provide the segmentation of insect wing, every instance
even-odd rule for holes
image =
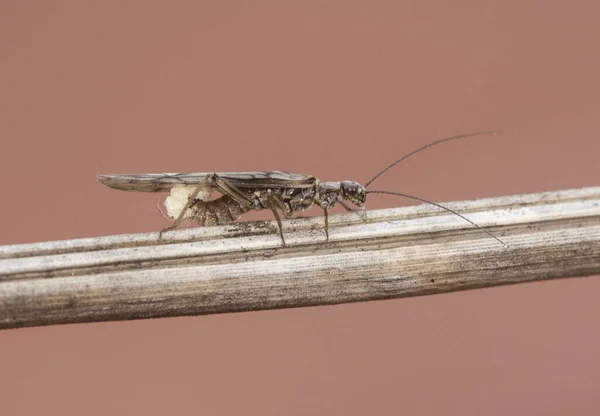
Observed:
[[[103,184],[114,189],[139,192],[165,192],[178,185],[196,185],[202,183],[211,173],[200,172],[202,173],[174,173],[152,174],[109,174],[97,175],[97,179]],[[313,186],[316,180],[313,176],[280,171],[270,172],[216,172],[217,175],[231,184],[239,188],[250,189],[279,188],[307,188]],[[207,186],[214,186],[207,182]]]

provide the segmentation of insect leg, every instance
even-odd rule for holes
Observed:
[[[328,208],[324,208],[324,221],[325,225],[326,243],[327,243],[329,239],[328,222]]]
[[[249,206],[253,205],[252,199],[236,187],[215,173],[213,173],[208,176],[208,178],[223,195],[228,195],[234,199],[242,205]]]
[[[347,204],[340,198],[337,202],[344,208],[348,211],[353,212],[357,211],[356,209],[352,208]]]
[[[281,199],[279,195],[273,193],[269,190],[268,192],[273,201],[274,202],[275,202],[278,208],[283,212],[287,219],[293,215],[293,211],[289,209],[288,208]]]
[[[359,208],[361,209],[356,209],[349,206],[341,199],[338,199],[338,201],[342,207],[344,207],[347,211],[352,212],[357,212],[363,221],[366,221],[367,217],[366,216],[366,211],[364,207]]]
[[[162,229],[159,233],[159,241],[162,237],[162,234],[166,231],[171,230],[176,228],[183,219],[187,211],[190,207],[200,191],[205,185],[208,179],[208,175],[201,183],[199,183],[194,192],[190,195],[186,204],[177,218],[168,228]]]
[[[279,231],[282,242],[283,245],[286,246],[285,240],[284,240],[282,224],[279,214],[276,208],[277,202],[273,195],[269,191],[268,201],[269,199],[269,206],[273,213],[276,219],[279,229]]]
[[[200,209],[197,215],[198,221],[199,222],[201,226],[205,226],[207,214],[207,205],[206,203],[202,203],[200,207]]]

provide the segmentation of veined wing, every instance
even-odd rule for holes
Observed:
[[[178,185],[196,185],[202,183],[210,173],[174,173],[152,174],[105,174],[97,175],[97,179],[103,184],[114,189],[141,192],[158,192],[167,191]],[[315,176],[279,171],[269,172],[214,172],[219,176],[238,188],[249,189],[276,188],[307,188],[313,186],[316,180]]]

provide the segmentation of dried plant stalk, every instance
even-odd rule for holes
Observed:
[[[158,233],[104,237],[0,247],[0,328],[219,313],[332,304],[413,296],[556,278],[600,274],[600,187],[569,190],[445,204],[501,238],[507,248],[461,219],[437,208],[426,205],[369,212],[366,222],[354,213],[330,216],[330,241],[324,245],[323,219],[319,217],[284,221],[285,237],[289,247],[282,247],[275,222],[243,222],[230,225],[171,231],[158,241]]]

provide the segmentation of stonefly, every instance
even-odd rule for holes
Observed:
[[[504,245],[502,241],[491,233],[455,211],[436,203],[415,196],[389,191],[368,190],[369,185],[390,169],[405,159],[430,147],[445,142],[475,136],[498,134],[501,131],[483,131],[449,137],[432,142],[409,153],[388,166],[363,185],[354,181],[322,182],[312,175],[298,174],[280,171],[246,172],[178,173],[150,174],[107,174],[97,175],[97,179],[106,186],[121,190],[141,192],[172,192],[165,202],[168,215],[175,219],[171,226],[161,231],[159,237],[166,231],[176,228],[184,218],[189,218],[203,226],[230,224],[250,210],[271,209],[277,222],[282,243],[286,246],[279,210],[287,218],[292,217],[295,212],[304,211],[317,204],[324,212],[324,228],[327,242],[329,240],[328,211],[338,203],[350,211],[358,210],[363,212],[367,194],[384,194],[401,196],[430,204],[457,215]],[[209,199],[214,190],[222,195],[215,199]],[[356,207],[352,208],[348,203]]]

